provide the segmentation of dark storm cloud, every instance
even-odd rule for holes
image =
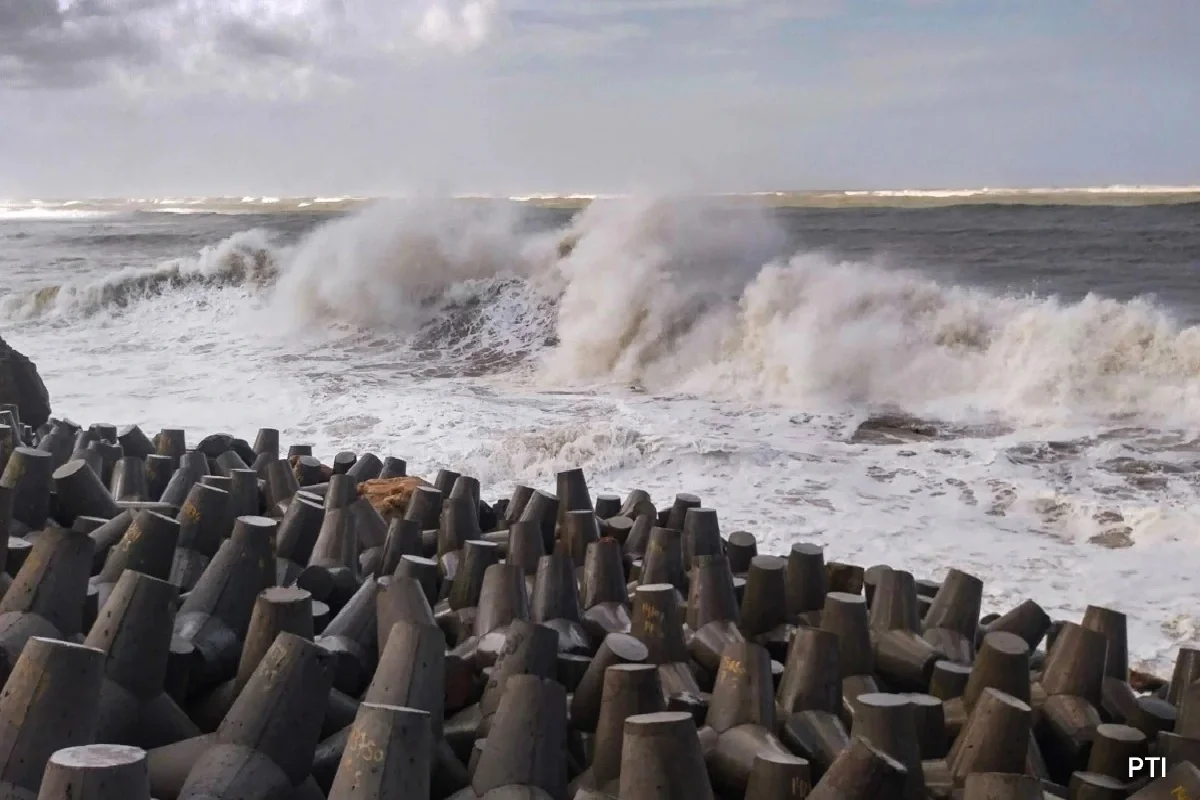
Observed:
[[[0,0],[0,82],[27,88],[77,86],[95,82],[103,78],[112,64],[147,65],[160,57],[156,43],[131,26],[123,16],[95,0],[74,5],[63,11],[55,0]]]

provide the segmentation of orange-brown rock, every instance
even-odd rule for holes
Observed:
[[[359,497],[365,497],[378,512],[386,519],[403,515],[413,491],[420,486],[431,486],[429,482],[414,476],[393,478],[375,479],[360,483],[358,487]]]

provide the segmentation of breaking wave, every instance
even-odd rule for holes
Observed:
[[[538,228],[517,203],[405,202],[377,204],[320,227],[293,245],[283,246],[261,231],[242,232],[189,258],[114,274],[99,282],[64,285],[6,299],[1,310],[11,319],[93,313],[187,287],[238,286],[266,292],[269,312],[298,327],[349,331],[473,375],[525,366],[545,385],[633,384],[654,391],[797,405],[808,408],[895,405],[920,414],[990,413],[1021,420],[1053,422],[1081,415],[1191,421],[1200,409],[1200,329],[1180,326],[1165,309],[1146,299],[1123,302],[1092,296],[1073,303],[1050,297],[1004,295],[951,284],[877,263],[837,261],[822,253],[790,252],[786,237],[767,214],[710,201],[600,200],[581,212],[564,228]]]
[[[169,260],[148,268],[126,268],[96,280],[47,286],[31,292],[6,296],[0,303],[0,312],[9,320],[28,320],[48,316],[89,315],[100,311],[125,308],[136,301],[191,287],[202,286],[214,287],[231,286],[265,287],[273,283],[278,274],[278,255],[267,233],[258,229],[235,234],[215,245],[205,247],[194,257]]]

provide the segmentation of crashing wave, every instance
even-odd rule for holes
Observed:
[[[407,201],[379,204],[323,225],[290,248],[277,245],[262,231],[242,232],[189,258],[6,299],[3,310],[11,319],[95,313],[184,288],[236,285],[268,293],[270,311],[299,328],[354,331],[449,373],[472,375],[535,365],[539,380],[559,387],[611,383],[739,400],[776,402],[809,408],[884,405],[945,418],[979,410],[1026,421],[1053,421],[1083,414],[1193,420],[1200,411],[1200,329],[1179,325],[1165,309],[1145,299],[1122,302],[1091,296],[1072,303],[1052,297],[1014,296],[936,282],[928,277],[871,263],[835,261],[820,253],[789,252],[786,238],[769,215],[712,201],[598,200],[576,216],[565,229],[534,231],[518,204]]]

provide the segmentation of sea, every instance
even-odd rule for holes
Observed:
[[[594,494],[646,489],[661,507],[685,491],[717,510],[722,529],[753,531],[763,553],[785,554],[796,541],[822,544],[829,560],[888,565],[938,580],[953,565],[985,581],[985,611],[1002,612],[1031,597],[1056,618],[1077,620],[1089,603],[1126,612],[1133,664],[1163,674],[1180,646],[1200,642],[1200,188],[1114,187],[1096,190],[821,192],[716,197],[350,198],[179,198],[0,202],[0,336],[37,362],[57,414],[77,421],[185,428],[194,441],[213,431],[252,437],[258,427],[279,427],[285,443],[310,443],[326,459],[343,449],[404,457],[412,475],[447,467],[480,478],[486,499],[505,497],[517,483],[552,489],[556,471],[581,466]]]

